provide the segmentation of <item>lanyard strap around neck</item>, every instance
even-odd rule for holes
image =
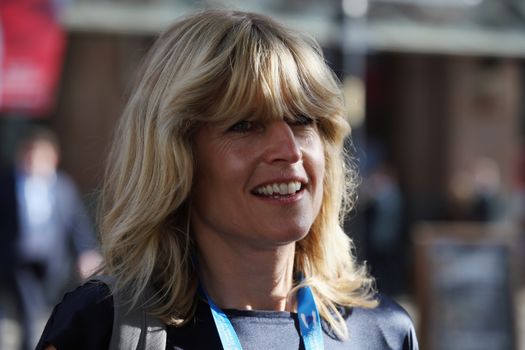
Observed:
[[[310,287],[306,286],[298,290],[298,314],[301,334],[306,350],[323,350],[324,346],[320,316]]]
[[[320,317],[310,287],[303,287],[298,292],[298,313],[301,336],[306,350],[324,350],[324,345]],[[226,315],[211,299],[202,286],[200,291],[206,296],[220,339],[224,350],[243,350],[239,339],[230,321]]]

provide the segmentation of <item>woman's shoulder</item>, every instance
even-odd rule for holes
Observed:
[[[382,294],[378,294],[376,298],[378,302],[378,306],[372,309],[356,308],[349,310],[347,321],[350,337],[361,338],[369,343],[375,343],[373,348],[378,349],[401,349],[414,350],[418,349],[417,339],[413,322],[407,311],[394,300]]]
[[[72,348],[79,349],[99,349],[108,348],[111,336],[113,323],[113,300],[111,296],[110,290],[106,284],[96,281],[90,281],[70,292],[65,294],[61,302],[56,305],[47,323],[38,345],[36,349],[43,349],[46,345],[51,344],[60,349]]]
[[[379,294],[375,297],[378,302],[378,306],[370,310],[371,312],[371,316],[376,319],[377,322],[386,322],[391,325],[404,329],[408,327],[412,327],[413,323],[411,318],[407,311],[397,302],[393,299],[383,294]]]

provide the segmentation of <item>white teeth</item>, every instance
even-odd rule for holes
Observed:
[[[293,194],[297,192],[301,189],[301,183],[298,181],[292,181],[288,183],[276,183],[263,186],[256,188],[255,192],[260,195],[268,196],[277,195],[286,195]]]

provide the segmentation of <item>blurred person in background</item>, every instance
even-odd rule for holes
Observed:
[[[58,141],[52,132],[41,127],[34,127],[18,145],[13,169],[2,176],[0,184],[0,258],[1,288],[3,293],[16,302],[16,311],[23,330],[22,349],[33,349],[41,332],[40,325],[71,281],[75,271],[82,277],[88,276],[100,262],[100,254],[96,252],[97,245],[90,220],[72,180],[65,174],[57,169],[60,155]]]
[[[463,221],[493,222],[499,220],[504,217],[505,209],[503,205],[500,168],[495,161],[487,157],[476,157],[467,171],[458,171],[453,176],[449,187],[450,191],[451,204],[446,218]]]
[[[312,39],[286,28],[264,15],[233,11],[203,11],[184,18],[163,33],[150,51],[121,121],[110,158],[103,196],[101,236],[104,259],[103,273],[114,281],[91,281],[67,294],[51,315],[37,349],[97,349],[146,347],[150,349],[372,349],[417,349],[414,327],[407,313],[393,301],[376,293],[366,269],[354,260],[352,242],[341,227],[343,215],[351,204],[356,182],[354,170],[346,167],[343,142],[349,131],[339,82],[326,64],[320,46]],[[143,326],[121,322],[120,316],[138,311],[139,319],[153,322]]]
[[[377,282],[378,289],[389,295],[395,295],[401,292],[404,284],[404,271],[406,256],[403,248],[402,231],[404,212],[402,195],[397,178],[397,174],[392,165],[385,161],[379,160],[366,177],[361,188],[361,199],[364,208],[365,224],[366,233],[364,239],[365,257]]]
[[[472,212],[473,219],[486,222],[495,221],[502,218],[504,212],[502,196],[501,171],[498,164],[494,160],[487,157],[477,157],[473,167],[473,178],[474,196]]]

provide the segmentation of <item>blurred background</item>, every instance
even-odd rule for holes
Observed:
[[[342,81],[353,131],[348,146],[361,173],[359,204],[347,219],[347,233],[354,239],[359,260],[366,261],[377,280],[378,289],[404,305],[414,319],[422,349],[467,350],[525,349],[525,239],[525,14],[525,0],[223,0],[0,0],[0,164],[3,170],[0,191],[0,264],[0,349],[31,348],[49,314],[49,307],[60,301],[60,293],[71,288],[97,264],[95,213],[107,149],[140,61],[160,31],[177,18],[196,9],[213,7],[242,9],[265,13],[314,37],[322,44],[327,60]],[[49,284],[50,256],[68,268],[66,280]],[[54,231],[39,241],[31,232],[44,230]],[[58,226],[56,216],[67,217],[67,224]],[[50,246],[48,257],[37,256],[46,246]],[[52,145],[48,153],[35,145]],[[65,196],[55,190],[66,186]],[[14,237],[26,237],[23,245]],[[59,210],[60,205],[76,210]],[[40,295],[26,295],[40,289]]]

